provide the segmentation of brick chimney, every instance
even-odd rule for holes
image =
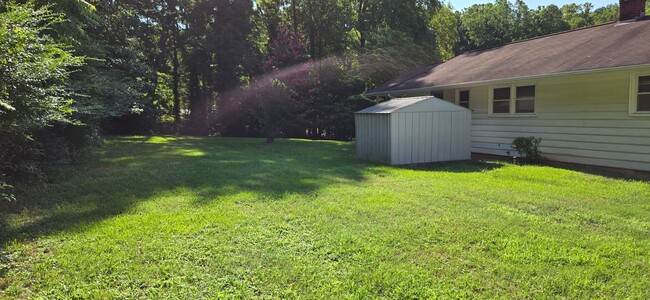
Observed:
[[[619,0],[620,8],[620,15],[619,20],[622,21],[632,20],[639,19],[645,17],[645,6],[646,0]]]

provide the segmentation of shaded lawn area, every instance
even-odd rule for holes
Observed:
[[[548,167],[515,166],[489,160],[427,165],[407,168],[375,165],[355,160],[353,143],[294,140],[281,140],[269,145],[258,139],[167,137],[127,137],[108,140],[95,159],[68,169],[56,182],[24,192],[21,206],[3,207],[1,222],[0,298],[328,298],[650,298],[650,183],[619,180]]]

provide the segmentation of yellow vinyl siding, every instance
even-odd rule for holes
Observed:
[[[639,70],[623,70],[535,79],[536,90],[537,111],[535,116],[515,117],[488,116],[489,86],[481,86],[471,87],[472,99],[469,106],[473,110],[472,121],[472,152],[502,155],[516,154],[509,148],[513,138],[520,136],[534,136],[543,138],[541,146],[546,156],[554,160],[566,162],[645,170],[650,171],[650,117],[629,116],[630,73]]]

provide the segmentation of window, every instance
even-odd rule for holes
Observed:
[[[650,112],[650,76],[638,76],[638,83],[636,97],[636,112]]]
[[[432,91],[431,94],[431,96],[435,97],[439,99],[444,99],[444,95],[443,91]]]
[[[535,86],[518,86],[516,88],[515,109],[515,113],[535,113]]]
[[[492,113],[497,114],[506,114],[510,112],[511,87],[505,87],[503,88],[497,88],[493,89],[493,94]]]
[[[468,90],[460,90],[458,94],[458,105],[469,109],[470,93],[470,91]]]
[[[491,88],[489,103],[489,114],[495,115],[512,116],[534,116],[536,112],[536,85],[532,84],[512,84],[504,86],[503,85]]]

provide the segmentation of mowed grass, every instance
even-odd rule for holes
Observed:
[[[407,167],[380,166],[356,160],[352,143],[322,141],[280,140],[271,145],[256,139],[168,137],[129,137],[109,139],[95,160],[69,168],[56,182],[24,192],[22,203],[1,214],[0,298],[82,299],[165,298],[329,298],[333,299],[416,298],[650,298],[650,182],[618,180],[550,167],[518,166],[491,161],[475,161]]]

